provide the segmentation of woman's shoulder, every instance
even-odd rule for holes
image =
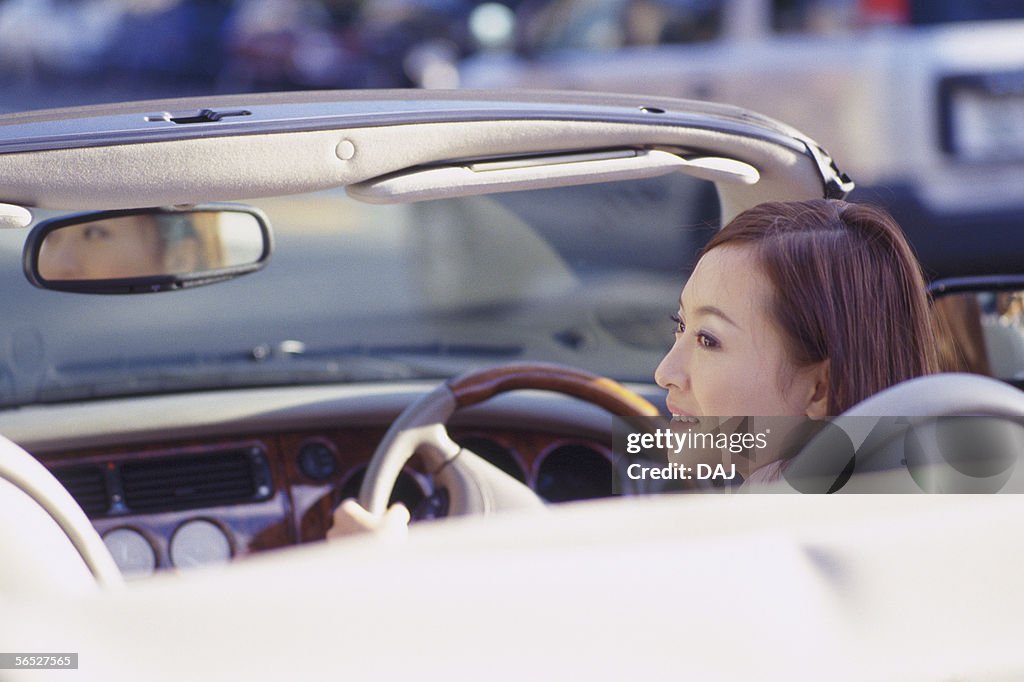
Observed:
[[[771,483],[781,480],[786,465],[788,460],[776,460],[754,470],[746,479],[745,484],[753,484],[751,485]]]

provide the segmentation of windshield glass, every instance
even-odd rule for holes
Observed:
[[[167,293],[126,296],[60,293],[32,288],[20,271],[25,230],[0,233],[4,286],[0,402],[6,405],[229,386],[441,377],[497,362],[533,360],[562,362],[623,380],[651,380],[653,369],[671,342],[669,315],[697,250],[715,228],[718,207],[713,185],[684,176],[376,207],[349,199],[341,190],[247,202],[266,212],[277,240],[274,255],[265,270],[217,285]],[[37,220],[54,214],[38,211]]]

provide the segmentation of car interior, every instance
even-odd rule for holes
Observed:
[[[20,324],[7,341],[12,364],[0,376],[0,536],[11,551],[0,565],[1,603],[26,616],[30,603],[76,603],[53,637],[65,644],[84,631],[93,645],[143,626],[148,636],[124,661],[153,656],[159,637],[196,650],[212,679],[239,671],[160,614],[176,611],[184,630],[205,618],[270,672],[288,669],[260,648],[308,654],[314,667],[331,658],[331,612],[359,672],[391,643],[410,655],[392,674],[426,664],[443,628],[456,627],[460,654],[447,659],[452,677],[491,670],[501,639],[485,643],[475,617],[506,638],[520,621],[549,636],[562,629],[568,651],[616,639],[593,631],[617,617],[632,651],[648,636],[660,647],[672,632],[664,607],[692,602],[724,628],[730,608],[775,632],[772,618],[754,615],[751,597],[764,587],[744,584],[733,593],[699,593],[717,571],[741,581],[745,559],[729,541],[741,527],[769,529],[757,541],[764,574],[779,587],[767,608],[778,616],[795,593],[800,617],[828,623],[833,586],[854,585],[877,594],[849,624],[822,629],[814,659],[836,655],[844,636],[885,613],[884,561],[873,542],[891,543],[936,563],[957,555],[950,545],[921,550],[914,522],[946,508],[894,499],[876,503],[842,542],[829,529],[849,527],[857,502],[808,508],[783,501],[759,522],[758,495],[653,496],[610,506],[615,461],[609,416],[664,416],[664,394],[650,376],[669,339],[667,315],[693,260],[680,262],[665,244],[694,254],[718,225],[761,200],[841,196],[853,186],[821,148],[783,124],[729,107],[635,97],[361,91],[151,102],[0,116],[0,186],[10,223],[29,224],[16,207],[31,208],[32,234],[0,235],[0,253],[17,258],[18,272],[3,274],[38,322]],[[894,437],[871,437],[878,418],[900,414],[926,434],[937,417],[984,416],[1007,423],[1005,453],[1024,441],[1023,338],[999,320],[1016,298],[995,298],[993,280],[959,288],[991,313],[978,321],[991,376],[961,372],[924,377],[881,392],[844,415],[859,456],[822,465],[813,442],[800,456],[826,490],[920,492],[958,485],[919,473],[944,465],[935,447],[925,444],[912,471]],[[45,266],[57,234],[108,220],[154,220],[155,234],[198,241],[219,211],[251,217],[250,242],[236,235],[221,264],[121,276],[68,275]],[[417,521],[404,548],[373,536],[323,543],[337,505],[353,496],[375,515],[402,501]],[[966,511],[948,533],[971,548],[986,540],[969,529],[1013,511],[1011,501],[994,501]],[[987,492],[1024,487],[1014,460],[1000,455]],[[635,585],[646,611],[598,592],[610,579]],[[924,584],[890,601],[927,620]],[[805,540],[798,550],[771,540],[770,517]],[[697,543],[704,558],[687,565],[687,549],[665,544],[667,535]],[[658,581],[672,581],[672,564],[684,566],[669,599],[659,607]],[[574,631],[567,625],[604,604],[607,614]],[[116,649],[96,654],[99,670],[118,670]],[[570,574],[583,574],[591,551],[598,567],[560,595]],[[88,309],[74,334],[59,333],[78,309]],[[373,628],[395,628],[372,643],[354,622]],[[996,598],[994,588],[967,611],[976,617]],[[552,655],[550,673],[569,673],[570,660]],[[965,567],[935,581],[939,590],[964,577]],[[501,601],[485,619],[470,602]],[[26,638],[45,625],[27,617]],[[540,602],[557,605],[552,613],[527,608]],[[373,601],[389,590],[399,603]],[[996,273],[1009,288],[1016,273]],[[709,499],[681,507],[679,497]]]

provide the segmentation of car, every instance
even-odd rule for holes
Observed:
[[[10,114],[0,117],[0,211],[4,325],[0,335],[0,455],[2,655],[6,679],[32,679],[42,669],[74,668],[79,679],[383,678],[661,679],[687,673],[699,679],[1012,679],[1024,671],[1016,640],[1021,624],[1021,496],[761,495],[723,479],[673,493],[622,485],[622,441],[667,417],[652,371],[671,343],[669,316],[698,250],[723,222],[762,201],[844,197],[854,184],[818,143],[783,123],[731,106],[627,95],[393,90],[217,96]],[[824,457],[816,439],[798,454],[815,475],[770,486],[765,491],[1020,491],[1024,396],[1016,378],[945,372],[893,386],[835,419],[857,458]],[[947,319],[1019,332],[1013,298],[1024,285],[1020,271],[932,281],[933,290],[979,315]],[[407,535],[384,532],[324,541],[336,506],[350,496],[376,515],[401,500],[414,516]],[[987,420],[957,460],[938,461],[934,441],[966,415]],[[948,332],[962,359],[989,337]],[[1023,245],[991,244],[993,260]]]

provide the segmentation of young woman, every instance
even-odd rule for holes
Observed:
[[[823,199],[799,202],[762,204],[740,214],[709,241],[683,291],[675,321],[675,344],[656,369],[656,382],[668,391],[668,411],[680,417],[727,416],[820,417],[838,415],[870,395],[901,381],[936,371],[935,346],[924,279],[919,264],[895,221],[879,208]],[[771,464],[770,476],[777,475],[784,463],[770,460],[749,462],[743,476]]]
[[[860,401],[893,384],[938,370],[926,288],[920,265],[895,221],[883,209],[825,199],[799,202],[769,202],[741,213],[710,240],[682,291],[675,316],[675,343],[654,372],[657,383],[668,391],[667,409],[682,422],[714,417],[793,417],[797,427],[802,419],[838,415]],[[398,532],[408,522],[408,512],[398,505],[378,520],[350,499],[335,512],[335,525],[328,536],[340,536],[359,530]],[[767,448],[758,458],[735,457],[738,473],[748,480],[768,481],[778,477],[785,465],[785,448]]]

